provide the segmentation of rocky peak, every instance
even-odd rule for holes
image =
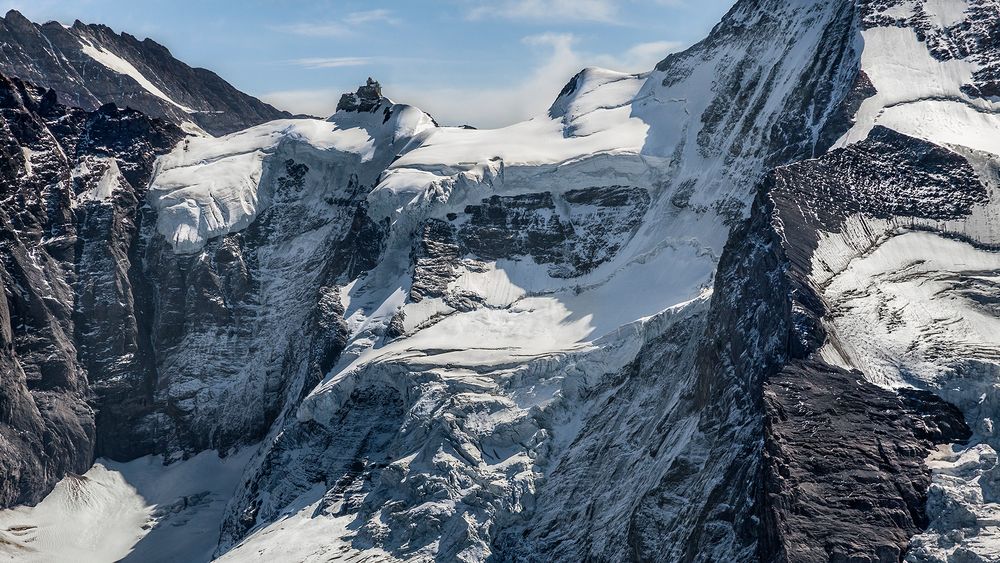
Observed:
[[[181,133],[122,104],[68,110],[60,88],[34,90],[0,78],[0,505],[36,501],[61,475],[86,471],[94,455],[124,460],[155,453],[174,466],[137,462],[127,493],[136,497],[137,517],[107,517],[105,537],[143,537],[106,558],[206,561],[303,560],[325,552],[348,560],[1000,561],[1000,438],[993,431],[1000,402],[1000,106],[963,86],[991,93],[990,19],[961,15],[1000,0],[739,0],[709,38],[641,75],[586,68],[559,95],[550,118],[492,131],[434,128],[429,115],[389,100],[373,78],[344,96],[330,121],[277,122],[218,139]],[[97,26],[0,25],[0,70],[6,57],[46,76],[85,77],[89,102],[138,86],[100,62],[116,56],[171,99],[134,90],[126,101],[197,122],[206,119],[204,92],[187,97],[186,81],[205,84],[207,70],[188,69],[147,42]],[[69,525],[87,519],[66,502],[58,524],[33,525],[19,510],[13,528],[0,513],[0,555],[5,549],[48,549]],[[189,490],[162,486],[157,508],[131,482],[175,483],[192,474]],[[100,487],[103,467],[84,480],[69,477],[75,499]],[[922,41],[909,27],[917,6],[928,12]],[[169,543],[199,557],[152,552]],[[233,467],[218,478],[200,463]]]
[[[26,26],[30,26],[31,22],[17,10],[11,8],[4,17],[5,22],[10,25]]]
[[[92,111],[109,102],[136,109],[151,117],[165,118],[178,125],[193,123],[212,135],[226,134],[268,121],[291,116],[238,90],[213,73],[189,66],[173,57],[167,48],[148,39],[141,41],[126,33],[119,33],[104,25],[84,23],[77,19],[69,28],[55,21],[40,25],[33,23],[15,10],[10,10],[0,22],[0,67],[0,72],[57,92],[61,101],[67,105]],[[122,72],[130,66],[133,70]]]
[[[38,502],[64,474],[86,472],[99,448],[96,435],[119,423],[95,412],[93,405],[108,393],[131,392],[144,381],[129,376],[142,370],[131,358],[141,356],[129,253],[136,239],[142,194],[149,182],[155,158],[177,143],[183,133],[171,124],[108,103],[92,113],[60,104],[54,91],[0,75],[0,180],[6,200],[0,205],[0,222],[3,226],[0,314],[0,388],[0,439],[5,445],[0,460],[0,505]],[[106,301],[105,295],[120,295],[122,300]]]
[[[341,98],[336,109],[338,111],[359,112],[373,112],[380,105],[383,100],[381,86],[379,82],[369,77],[364,85],[360,86],[355,93],[345,93]]]

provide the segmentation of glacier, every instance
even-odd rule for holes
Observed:
[[[60,288],[115,286],[128,307],[130,344],[113,353],[95,348],[115,325],[116,306],[74,305],[81,313],[108,309],[111,322],[74,329],[97,399],[93,468],[83,474],[79,463],[37,506],[0,511],[0,553],[43,560],[168,560],[183,560],[356,561],[994,561],[1000,554],[995,400],[1000,349],[996,301],[1000,151],[995,60],[1000,7],[995,0],[739,0],[705,40],[638,75],[586,68],[569,82],[545,114],[498,130],[443,127],[419,109],[387,99],[373,80],[343,98],[330,119],[280,119],[216,137],[190,128],[156,155],[144,186],[130,181],[113,154],[60,164],[76,187],[65,205],[125,238],[115,274],[77,258],[73,279],[59,273],[57,253],[19,255]],[[27,177],[45,166],[35,147],[19,153]],[[83,529],[73,513],[103,525]]]

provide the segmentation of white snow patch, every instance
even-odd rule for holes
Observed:
[[[343,554],[352,552],[351,539],[355,534],[349,527],[355,520],[355,515],[333,516],[317,512],[326,489],[321,483],[286,508],[282,516],[262,529],[256,530],[235,547],[217,559],[220,563],[224,562],[239,563],[247,561],[265,561],[277,563],[318,563],[338,560]],[[368,548],[363,552],[367,561],[390,561],[394,559],[379,548]]]
[[[951,101],[926,100],[884,109],[876,122],[907,135],[931,141],[939,144],[964,146],[973,149],[1000,155],[1000,113],[978,110],[966,103]]]
[[[84,38],[80,38],[82,51],[99,63],[113,71],[131,77],[143,88],[155,96],[162,99],[187,113],[196,113],[197,110],[184,106],[171,99],[128,61],[100,47],[94,45]]]
[[[1000,104],[969,96],[962,91],[962,86],[973,82],[973,73],[981,67],[971,60],[957,59],[941,61],[934,58],[911,27],[878,27],[863,31],[864,47],[861,65],[878,93],[864,101],[856,116],[856,124],[836,143],[839,147],[864,140],[875,125],[883,125],[909,135],[940,144],[956,144],[1000,155],[1000,136],[996,133],[1000,124]],[[938,10],[947,5],[951,11],[942,11],[949,16],[960,9],[961,2],[942,2],[933,3]]]
[[[478,271],[474,272],[466,271],[456,281],[451,284],[452,289],[459,288],[486,297],[485,302],[491,307],[502,307],[511,305],[526,295],[526,290],[512,282],[507,268],[513,268],[515,264],[508,261],[499,261],[488,264],[485,271]]]
[[[903,0],[889,7],[881,12],[885,16],[892,18],[904,19],[910,17],[914,14],[914,11],[920,0]]]
[[[649,126],[641,120],[629,117],[630,108],[626,106],[612,111],[621,114],[613,127],[591,132],[588,136],[564,136],[564,125],[561,120],[540,117],[497,130],[469,130],[458,128],[439,128],[432,131],[421,146],[405,155],[393,164],[392,169],[414,168],[420,170],[453,169],[463,163],[483,163],[499,157],[506,166],[534,166],[560,163],[600,153],[640,153]]]
[[[178,253],[190,253],[201,249],[207,240],[245,228],[257,216],[260,200],[258,186],[264,171],[265,158],[276,151],[282,142],[303,142],[317,149],[340,153],[345,159],[363,162],[371,159],[374,152],[374,139],[361,127],[341,129],[336,125],[322,120],[278,120],[222,137],[189,137],[179,143],[174,150],[157,161],[157,170],[150,189],[149,200],[158,213],[157,228]]]
[[[931,19],[932,24],[944,28],[950,27],[962,22],[966,19],[966,13],[969,8],[969,4],[967,0],[924,0],[924,10]]]
[[[107,165],[107,168],[101,177],[96,186],[77,195],[72,202],[74,207],[91,201],[98,202],[106,202],[110,201],[115,191],[119,189],[124,180],[116,160],[112,158],[102,159]],[[86,164],[83,164],[74,171],[76,173],[84,173],[88,170]]]
[[[25,162],[24,166],[25,170],[25,175],[30,178],[33,174],[33,166],[32,161],[33,151],[29,148],[25,146],[21,146],[22,154]]]
[[[25,562],[72,561],[78,563],[105,563],[111,561],[181,561],[196,563],[209,561],[219,539],[219,528],[226,504],[233,493],[253,450],[249,448],[241,453],[222,459],[214,451],[203,452],[185,461],[164,466],[160,456],[149,456],[125,463],[100,460],[83,476],[68,476],[37,506],[0,511],[0,554]]]
[[[1000,506],[998,502],[1000,468],[996,451],[990,445],[980,443],[969,447],[958,445],[942,445],[928,457],[927,464],[932,472],[932,485],[928,492],[928,513],[933,519],[927,531],[912,538],[911,551],[907,561],[914,562],[1000,561]]]

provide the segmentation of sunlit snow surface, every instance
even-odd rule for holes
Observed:
[[[150,192],[150,201],[158,211],[158,230],[180,252],[192,252],[201,248],[208,239],[243,229],[256,217],[260,196],[258,188],[263,172],[265,158],[283,142],[303,141],[321,150],[329,150],[332,158],[356,159],[360,162],[371,158],[375,143],[367,131],[359,128],[339,129],[327,122],[318,120],[288,120],[272,122],[219,138],[204,136],[189,137],[171,153],[158,160],[158,172]]]
[[[193,562],[210,560],[219,538],[219,522],[249,458],[250,450],[222,459],[214,452],[206,451],[184,461],[165,466],[159,456],[144,457],[127,463],[99,460],[84,476],[68,476],[36,507],[24,507],[0,512],[0,558],[35,563],[73,562],[80,563],[106,563],[114,561],[157,562]]]
[[[113,53],[91,43],[85,39],[80,38],[81,48],[84,53],[102,65],[115,72],[128,76],[133,79],[144,89],[153,95],[173,105],[186,113],[195,113],[195,110],[180,104],[170,98],[129,62]]]
[[[343,507],[344,513],[323,512],[329,488],[322,481],[283,497],[278,491],[250,492],[236,481],[257,471],[274,440],[264,442],[258,455],[219,462],[205,454],[165,469],[149,459],[91,470],[86,481],[70,477],[38,508],[3,512],[0,521],[11,550],[23,544],[60,559],[81,560],[92,538],[103,537],[98,555],[112,560],[130,552],[139,561],[144,549],[186,549],[173,560],[205,561],[213,550],[225,502],[186,506],[144,535],[154,504],[174,506],[178,498],[212,490],[210,498],[258,494],[264,516],[246,538],[219,551],[224,560],[302,561],[391,556],[378,545],[360,548],[352,542],[363,525],[384,535],[439,524],[412,558],[432,558],[449,533],[467,560],[486,559],[496,518],[529,509],[549,467],[582,432],[585,392],[623,372],[643,346],[706,308],[717,263],[732,226],[745,216],[757,182],[767,170],[772,128],[797,101],[796,91],[823,44],[823,22],[833,18],[832,2],[783,2],[780,33],[748,43],[724,42],[704,47],[687,66],[637,76],[587,68],[547,114],[503,129],[482,131],[437,127],[418,109],[392,105],[391,115],[338,113],[328,121],[286,119],[220,138],[191,136],[159,161],[148,202],[157,210],[157,228],[178,254],[199,253],[210,239],[245,229],[268,205],[275,172],[296,150],[309,151],[311,164],[326,160],[340,171],[359,169],[371,219],[390,228],[378,266],[336,288],[349,334],[345,353],[269,438],[301,425],[345,434],[337,413],[360,388],[396,393],[405,399],[406,419],[375,490],[393,501],[368,519]],[[814,279],[835,311],[830,327],[839,340],[824,347],[824,357],[886,386],[929,386],[977,417],[978,447],[967,452],[944,449],[930,461],[936,473],[932,504],[937,526],[924,538],[927,553],[949,553],[944,541],[957,497],[983,524],[988,545],[994,505],[973,498],[996,445],[991,435],[999,325],[967,288],[996,287],[1000,262],[993,251],[933,234],[909,232],[907,224],[852,217],[839,233],[823,233],[815,256]],[[458,265],[446,291],[477,296],[483,306],[458,311],[440,297],[411,301],[414,239],[427,219],[447,220],[489,197],[549,192],[556,197],[575,189],[635,186],[648,192],[651,202],[635,233],[615,235],[616,253],[591,271],[561,278],[528,255]],[[863,140],[876,124],[939,143],[1000,155],[995,102],[971,98],[960,90],[979,66],[966,60],[937,61],[909,28],[876,27],[860,34],[861,66],[879,93],[864,102],[841,145]],[[916,226],[938,229],[989,245],[999,242],[995,205],[977,207],[968,220]],[[277,357],[299,314],[277,311],[287,321],[269,324],[255,344]],[[923,4],[935,23],[948,26],[962,17],[965,1],[929,0]],[[315,452],[293,450],[265,475],[292,479]],[[770,78],[754,84],[740,101],[725,98],[721,75],[739,82],[756,73]],[[298,288],[294,260],[288,259],[282,284],[265,286],[277,304]],[[97,536],[65,513],[69,509],[108,523]],[[695,429],[677,428],[669,455],[685,453]],[[385,338],[386,326],[400,318],[401,337]],[[751,26],[759,14],[736,12],[732,17]],[[892,7],[894,17],[907,17],[915,3]],[[433,483],[439,497],[424,502],[425,483]],[[682,382],[689,365],[678,365],[670,375]],[[91,198],[104,198],[113,186],[103,184]],[[54,542],[58,524],[72,541]],[[300,237],[297,250],[324,238]],[[334,185],[334,178],[316,177],[311,185]],[[553,215],[574,219],[571,210],[556,208]],[[709,125],[703,117],[714,112],[719,121]]]
[[[77,195],[73,202],[74,206],[80,205],[90,201],[99,202],[105,202],[111,199],[115,191],[120,187],[122,180],[122,175],[116,160],[111,158],[103,158],[97,159],[99,165],[105,168],[96,186]],[[87,174],[90,172],[88,163],[81,163],[74,171],[74,175],[80,175]]]
[[[861,67],[878,93],[863,102],[856,116],[856,124],[840,141],[840,145],[862,141],[875,125],[883,125],[905,134],[940,144],[960,145],[1000,155],[1000,102],[971,96],[962,91],[962,87],[972,82],[973,73],[982,67],[968,57],[941,61],[932,56],[925,42],[920,41],[914,29],[907,27],[876,27],[862,32],[864,47]],[[963,0],[937,0],[925,2],[910,0],[893,9],[908,18],[919,3],[923,5],[934,25],[952,25],[955,21],[964,19],[968,3]]]
[[[863,31],[862,69],[879,93],[863,102],[854,126],[840,141],[841,145],[862,140],[876,124],[957,150],[969,158],[989,190],[989,202],[978,206],[963,220],[931,221],[902,218],[879,220],[861,213],[849,218],[837,233],[822,233],[813,260],[813,275],[831,309],[829,325],[832,335],[821,354],[828,362],[860,370],[869,381],[888,387],[911,386],[932,390],[961,409],[975,434],[968,445],[942,446],[927,462],[934,474],[928,507],[931,524],[928,532],[914,537],[907,561],[1000,561],[1000,466],[997,461],[1000,439],[993,426],[1000,415],[1000,310],[995,305],[1000,286],[1000,195],[997,190],[996,155],[1000,155],[1000,105],[997,100],[970,96],[963,89],[981,67],[972,57],[937,60],[910,27],[884,26]],[[971,18],[970,5],[990,5],[978,0],[910,0],[884,12],[894,18],[911,18],[921,9],[927,14],[932,33]]]

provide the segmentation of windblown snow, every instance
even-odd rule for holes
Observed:
[[[128,76],[137,82],[140,86],[151,94],[165,101],[187,113],[196,113],[194,109],[184,106],[171,99],[158,87],[146,77],[131,63],[109,51],[99,46],[94,45],[85,39],[81,39],[81,48],[84,53],[102,65],[115,72]]]

